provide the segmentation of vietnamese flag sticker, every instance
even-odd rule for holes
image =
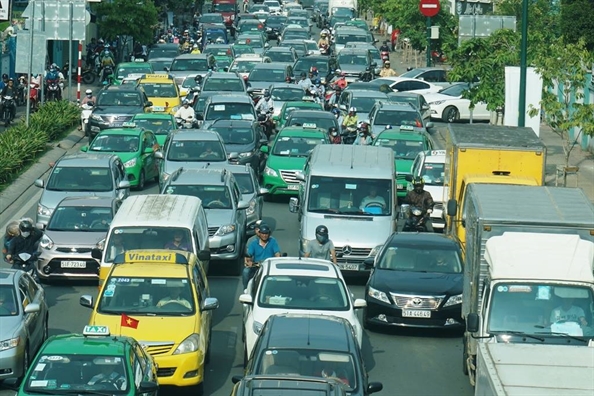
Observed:
[[[139,320],[130,317],[125,314],[121,314],[121,327],[127,327],[135,329],[137,329],[139,324]]]

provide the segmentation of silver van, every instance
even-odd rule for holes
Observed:
[[[302,181],[298,198],[290,198],[289,207],[291,212],[298,213],[300,224],[300,240],[302,249],[306,241],[315,239],[315,228],[322,224],[328,227],[330,236],[335,246],[339,266],[343,271],[355,273],[361,271],[367,271],[363,261],[370,256],[375,256],[376,252],[391,234],[396,231],[396,222],[397,218],[394,158],[393,149],[374,146],[333,145],[319,145],[314,148],[307,161],[302,172],[297,174],[298,180]]]

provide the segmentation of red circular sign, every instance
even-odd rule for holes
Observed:
[[[424,16],[429,17],[433,17],[437,15],[439,13],[440,9],[440,4],[439,0],[420,0],[419,7],[420,11]]]

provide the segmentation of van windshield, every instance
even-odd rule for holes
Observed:
[[[390,216],[393,209],[392,199],[394,195],[392,179],[365,179],[327,176],[312,176],[309,183],[308,198],[308,212],[356,215]]]
[[[125,251],[129,250],[146,249],[165,249],[189,251],[196,253],[190,232],[187,228],[175,227],[122,227],[113,229],[110,234],[106,251],[104,261],[109,263],[113,262],[114,258]]]

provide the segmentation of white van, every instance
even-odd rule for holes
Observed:
[[[126,250],[147,249],[174,249],[190,251],[197,255],[206,273],[209,265],[210,254],[207,218],[200,199],[196,197],[181,195],[135,195],[125,200],[113,219],[106,239],[98,243],[98,248],[92,250],[92,257],[100,261],[99,286],[103,283],[115,258]]]
[[[303,172],[297,174],[297,178],[302,181],[298,198],[291,198],[289,205],[290,211],[299,215],[301,250],[307,241],[315,239],[315,228],[322,224],[328,227],[330,238],[335,245],[338,263],[341,270],[356,272],[369,270],[363,262],[368,258],[375,255],[377,250],[396,229],[397,219],[394,156],[393,149],[375,146],[333,145],[319,145],[314,148],[305,165]]]

